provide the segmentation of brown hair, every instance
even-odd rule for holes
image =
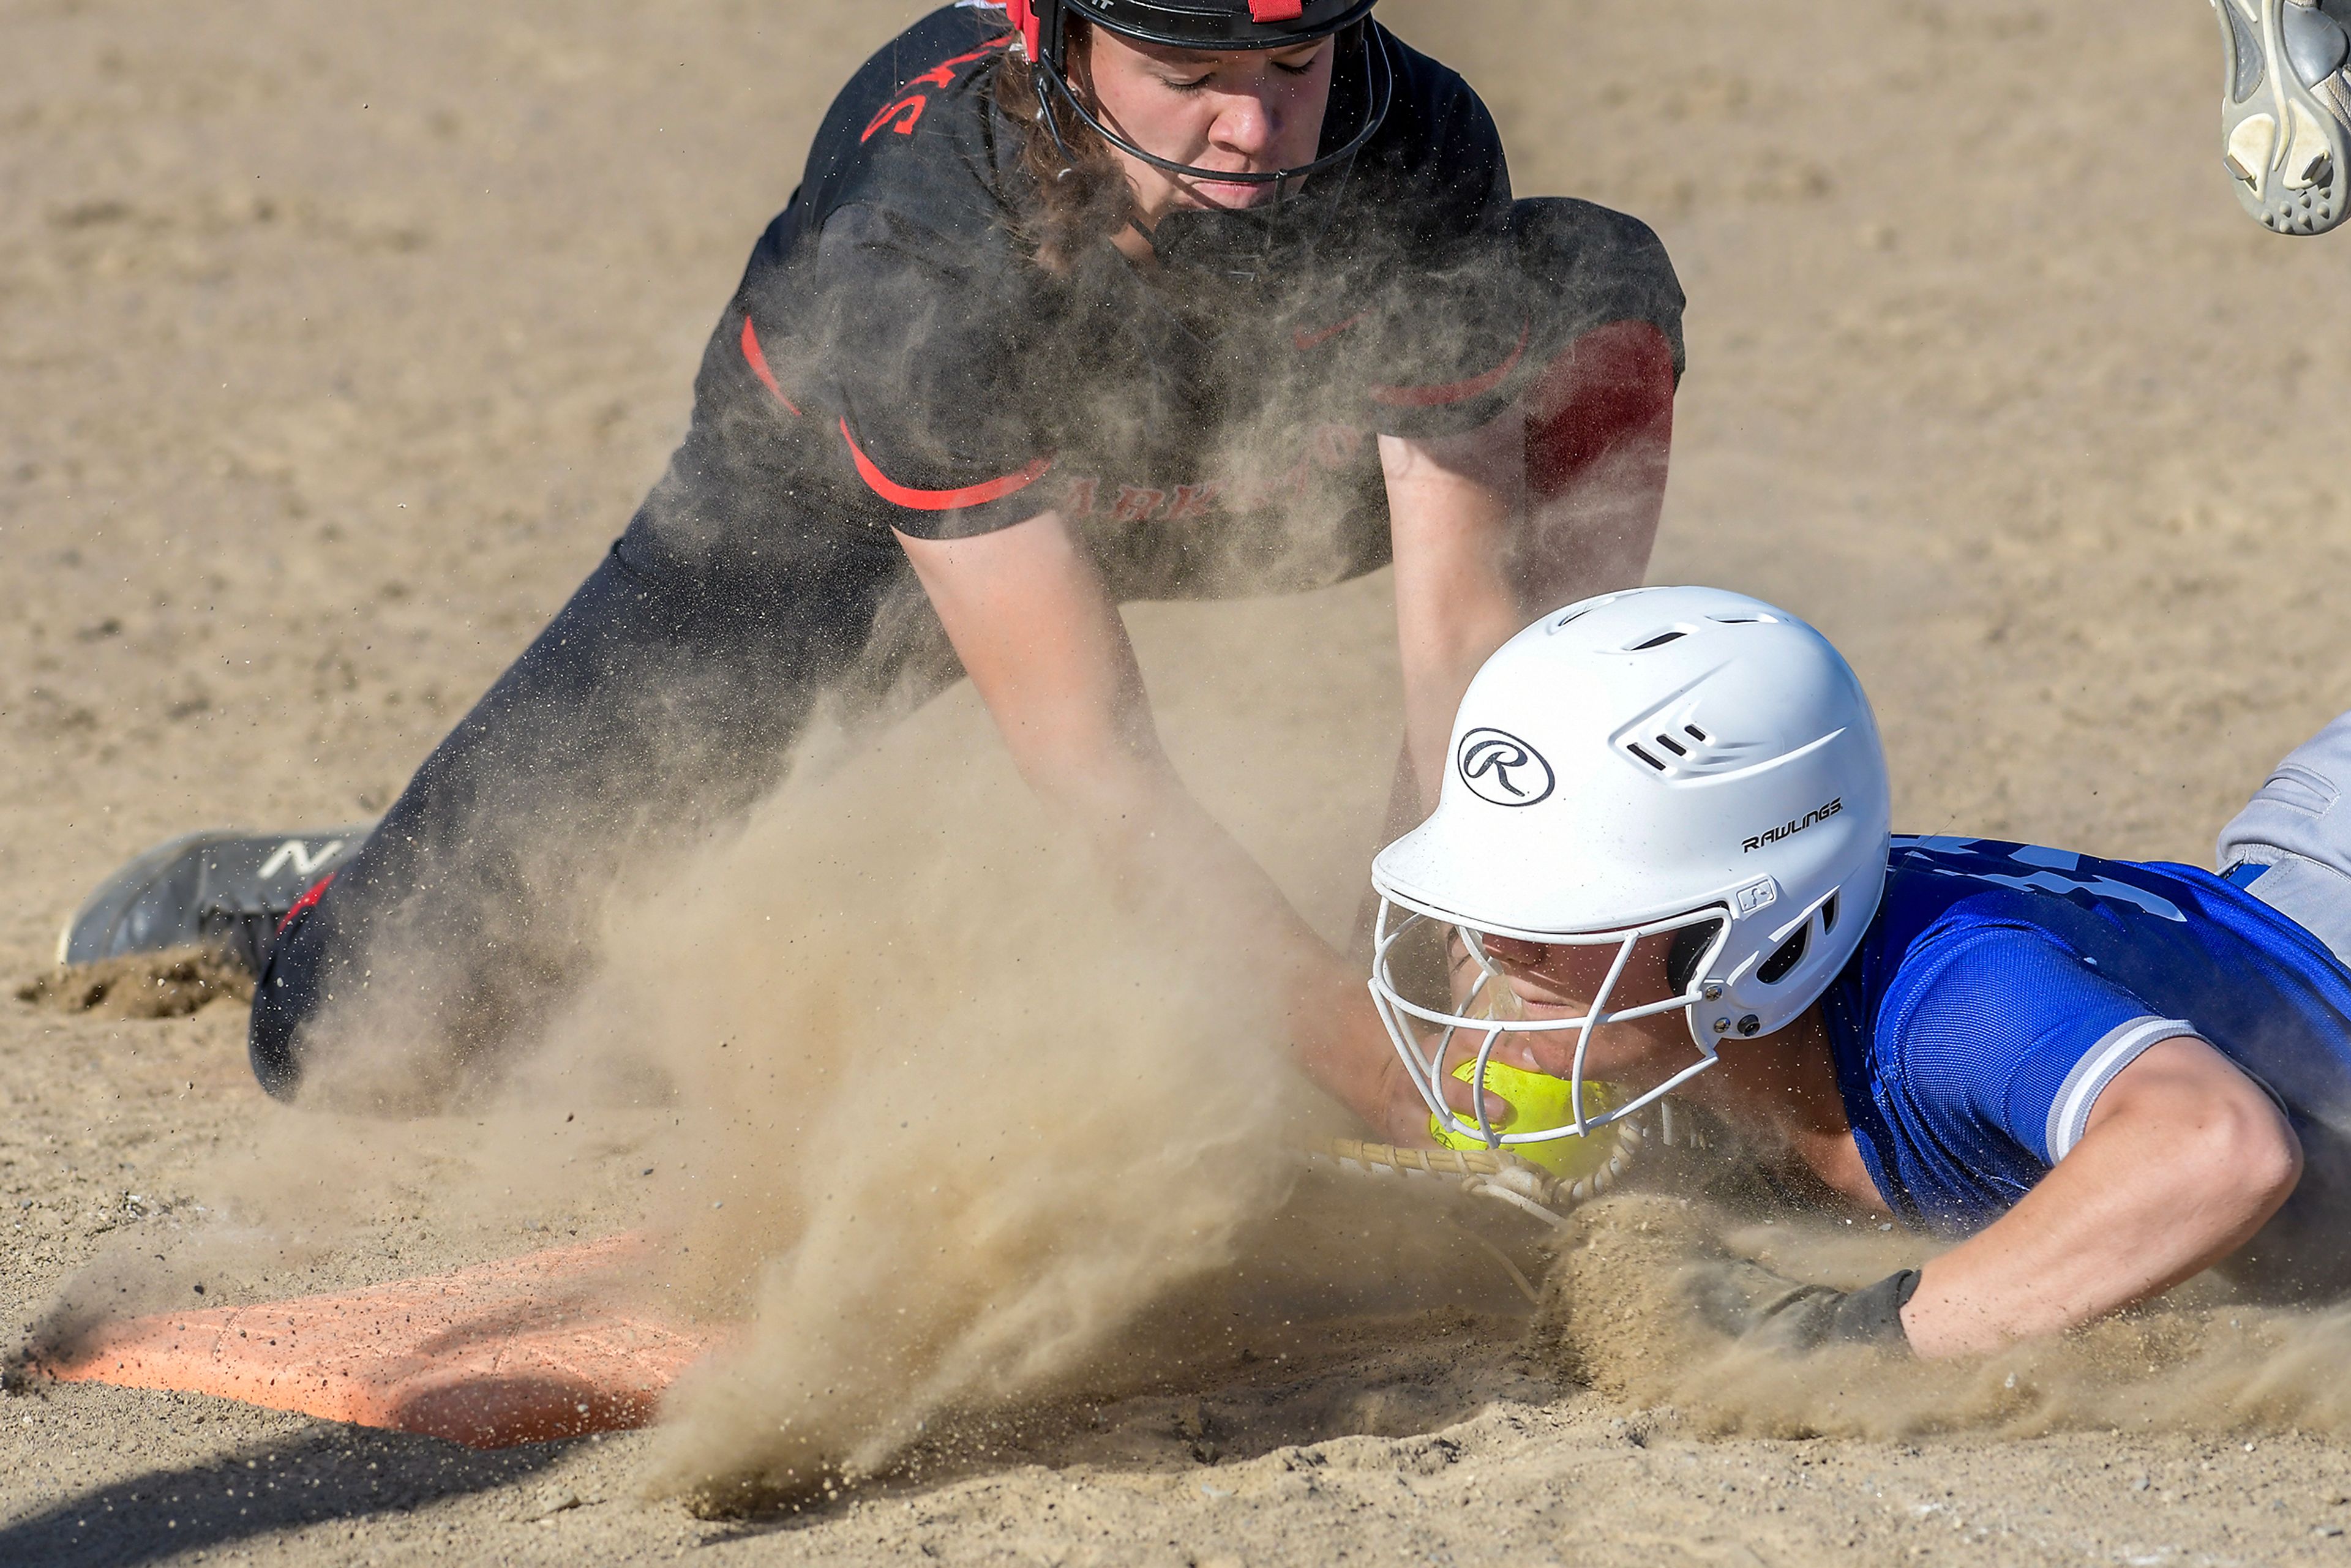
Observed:
[[[1121,233],[1136,220],[1134,194],[1123,168],[1108,146],[1049,84],[1045,89],[1053,120],[1049,124],[1038,99],[1039,76],[1030,62],[1014,49],[1003,57],[995,86],[997,108],[1021,131],[1020,162],[1034,184],[1033,203],[1020,221],[1019,233],[1032,246],[1039,263],[1051,272],[1065,273],[1077,255]],[[1073,16],[1066,23],[1067,58],[1081,60],[1091,43],[1091,28]]]

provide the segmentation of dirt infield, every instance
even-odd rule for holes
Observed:
[[[204,1312],[444,1274],[719,1202],[664,1156],[659,1110],[525,1129],[579,1149],[535,1179],[464,1116],[402,1131],[398,1181],[337,1183],[394,1133],[271,1105],[244,1065],[240,1005],[184,977],[165,1005],[82,1009],[38,988],[60,919],[94,879],[141,846],[195,825],[332,823],[371,812],[599,558],[682,432],[696,356],[758,230],[786,196],[829,91],[914,5],[512,0],[499,5],[12,0],[1,8],[0,314],[0,1297],[18,1332],[73,1315]],[[1737,586],[1810,614],[1853,655],[1876,699],[1897,779],[1896,824],[2193,861],[2274,758],[2351,700],[2339,583],[2351,576],[2335,412],[2351,404],[2350,240],[2281,241],[2236,210],[2212,144],[2213,21],[2200,5],[1702,0],[1667,14],[1587,0],[1385,0],[1384,18],[1470,76],[1500,117],[1520,191],[1578,193],[1641,214],[1666,236],[1692,300],[1671,490],[1654,577]],[[1829,1438],[1725,1425],[1550,1354],[1510,1285],[1415,1209],[1353,1187],[1247,1221],[1311,1252],[1317,1317],[1280,1309],[1301,1280],[1192,1280],[1127,1331],[1134,1359],[991,1410],[942,1415],[884,1482],[744,1519],[707,1519],[646,1490],[664,1437],[618,1432],[491,1453],[189,1394],[35,1382],[0,1400],[0,1563],[797,1561],[1113,1563],[2340,1562],[2351,1545],[2351,1451],[2316,1422],[2222,1398],[2021,1423],[1993,1388],[1952,1431],[1914,1413]],[[1186,776],[1325,925],[1346,918],[1384,788],[1396,683],[1384,577],[1296,601],[1135,609],[1130,619]],[[906,744],[978,745],[985,720],[963,691],[916,716]]]

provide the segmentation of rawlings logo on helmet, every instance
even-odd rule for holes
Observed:
[[[1792,820],[1782,825],[1774,827],[1743,840],[1742,852],[1751,852],[1766,844],[1774,843],[1801,832],[1839,813],[1843,809],[1843,800],[1840,796],[1808,812],[1799,821]]]
[[[1494,804],[1511,807],[1531,806],[1547,798],[1554,788],[1555,777],[1548,762],[1529,743],[1499,729],[1477,728],[1464,736],[1457,755],[1457,768],[1464,783],[1481,799]]]

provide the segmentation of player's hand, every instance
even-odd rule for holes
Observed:
[[[1435,1146],[1429,1133],[1430,1110],[1401,1061],[1368,993],[1351,971],[1332,963],[1322,991],[1309,994],[1292,1017],[1293,1039],[1307,1071],[1367,1124],[1374,1138],[1402,1147]],[[1448,1080],[1445,1086],[1447,1103],[1473,1121],[1476,1113],[1469,1085]],[[1510,1113],[1506,1100],[1489,1092],[1485,1095],[1489,1116],[1499,1128]]]
[[[1367,1117],[1381,1140],[1399,1147],[1422,1148],[1437,1146],[1430,1131],[1431,1113],[1418,1088],[1392,1052],[1384,1082],[1380,1090],[1378,1115]],[[1449,1078],[1444,1085],[1446,1103],[1458,1113],[1474,1123],[1477,1113],[1470,1085]],[[1483,1095],[1488,1117],[1498,1132],[1507,1128],[1512,1112],[1507,1101],[1489,1092]]]
[[[1750,1260],[1731,1259],[1692,1264],[1679,1281],[1686,1298],[1708,1326],[1732,1337],[1799,1353],[1833,1343],[1858,1343],[1908,1350],[1900,1313],[1920,1277],[1916,1270],[1902,1270],[1864,1289],[1849,1291],[1792,1281]]]

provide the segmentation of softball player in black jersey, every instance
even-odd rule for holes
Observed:
[[[1304,589],[1394,565],[1406,713],[1397,813],[1412,820],[1432,804],[1451,714],[1471,674],[1534,610],[1640,580],[1657,521],[1680,353],[1680,290],[1656,238],[1635,220],[1577,200],[1515,198],[1495,124],[1462,78],[1383,29],[1369,0],[1019,0],[946,6],[888,44],[852,78],[822,121],[799,188],[760,239],[702,360],[689,434],[607,559],[424,764],[374,831],[337,851],[329,877],[256,883],[219,844],[143,858],[95,899],[67,936],[78,952],[187,935],[233,904],[262,966],[249,1041],[261,1082],[288,1095],[334,1034],[332,1003],[362,985],[411,996],[456,1065],[477,1061],[577,975],[596,896],[656,850],[705,835],[776,785],[816,705],[973,679],[1023,774],[1120,867],[1232,912],[1280,981],[1301,1062],[1384,1134],[1423,1141],[1427,1113],[1397,1067],[1353,966],[1320,941],[1178,780],[1157,742],[1119,602]]]

